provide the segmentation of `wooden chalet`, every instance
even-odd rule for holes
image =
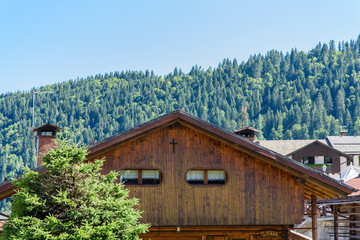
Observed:
[[[102,158],[106,158],[103,169],[104,175],[112,170],[120,171],[120,179],[130,191],[131,197],[138,197],[140,202],[138,207],[143,210],[142,221],[151,224],[149,232],[139,237],[146,240],[166,239],[171,240],[208,240],[297,239],[290,230],[304,218],[304,203],[310,199],[313,204],[313,239],[317,239],[316,210],[316,200],[344,197],[351,193],[354,189],[296,161],[265,148],[234,133],[225,130],[178,110],[176,110],[159,118],[121,133],[90,146],[88,158],[91,161]],[[0,183],[0,199],[12,194],[11,182]]]
[[[290,153],[285,156],[290,157],[295,160],[304,164],[316,166],[316,165],[321,166],[325,164],[327,166],[326,173],[337,174],[346,168],[347,164],[351,162],[352,157],[322,142],[315,140],[309,144]]]
[[[325,171],[327,175],[338,180],[339,180],[345,170],[350,164],[353,158],[352,156],[335,148],[328,144],[326,140],[259,140],[259,144],[266,148],[270,149],[313,168],[319,171],[323,172],[324,164],[326,167]]]

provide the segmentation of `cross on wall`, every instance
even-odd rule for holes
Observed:
[[[174,141],[176,140],[173,138],[171,143],[170,141],[169,144],[173,145],[173,153],[175,153],[175,145],[178,143]]]

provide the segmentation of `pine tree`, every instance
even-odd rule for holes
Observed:
[[[46,172],[36,172],[26,169],[22,178],[13,182],[20,189],[13,197],[12,213],[5,225],[1,239],[22,239],[26,240],[43,239],[57,240],[64,239],[121,239],[134,240],[138,239],[138,234],[146,232],[148,224],[139,224],[140,212],[133,207],[137,204],[137,199],[128,199],[128,192],[121,183],[116,182],[118,174],[114,172],[104,175],[99,174],[104,160],[97,160],[93,163],[86,161],[87,152],[85,148],[75,146],[67,141],[57,141],[57,148],[49,151],[43,158],[44,165]]]
[[[322,91],[322,95],[325,103],[325,107],[328,114],[330,114],[332,112],[333,108],[333,103],[330,90],[328,86],[325,84],[323,87]]]
[[[343,124],[345,112],[345,92],[343,88],[340,88],[337,93],[335,103],[336,109],[336,116],[339,120],[340,124]]]

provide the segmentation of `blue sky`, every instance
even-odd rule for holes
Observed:
[[[109,0],[94,1],[90,0],[53,1],[43,0],[0,0],[0,93],[20,91],[29,91],[33,88],[96,74],[124,70],[154,70],[155,74],[162,75],[167,74],[177,67],[187,73],[194,64],[204,68],[215,67],[225,58],[246,61],[251,54],[265,54],[268,50],[275,49],[285,52],[295,48],[306,52],[320,42],[327,43],[331,40],[340,41],[356,40],[360,32],[360,1],[356,0],[331,1],[313,0],[292,1],[280,0],[267,1],[193,0],[170,1],[166,0],[135,0],[131,1]]]

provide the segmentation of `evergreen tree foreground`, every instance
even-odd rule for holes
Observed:
[[[86,162],[87,150],[64,140],[57,140],[57,148],[49,151],[43,158],[43,162],[46,172],[36,172],[26,169],[22,178],[13,181],[20,190],[12,197],[13,203],[11,216],[4,226],[3,234],[0,239],[47,239],[51,240],[64,239],[114,239],[135,240],[139,238],[138,234],[145,233],[149,225],[139,223],[140,213],[135,207],[138,199],[128,197],[129,192],[122,184],[117,182],[118,173],[112,172],[106,175],[99,174],[104,160],[97,160],[93,162]]]

